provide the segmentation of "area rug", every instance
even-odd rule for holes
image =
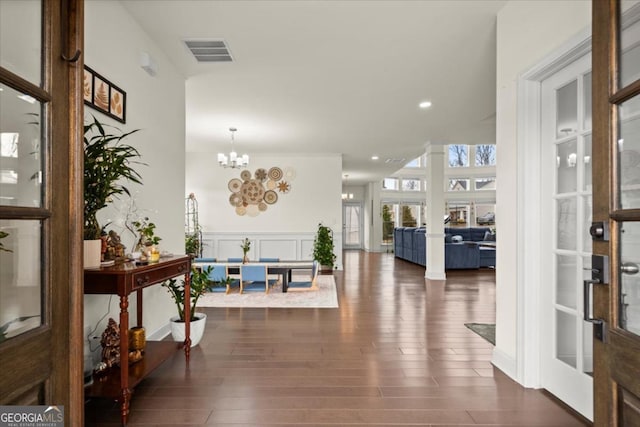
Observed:
[[[471,323],[465,323],[465,326],[495,346],[495,324]]]
[[[283,294],[281,284],[276,285],[266,294],[260,291],[246,292],[240,295],[237,289],[232,290],[228,295],[223,292],[210,292],[202,296],[198,302],[198,306],[205,307],[256,307],[285,308],[338,308],[338,301],[335,282],[333,275],[319,275],[317,278],[319,289],[315,291],[290,291]]]

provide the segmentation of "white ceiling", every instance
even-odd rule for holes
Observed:
[[[237,127],[236,150],[251,155],[340,153],[343,159],[343,173],[349,175],[349,184],[380,180],[424,152],[425,143],[495,143],[495,48],[496,14],[506,1],[460,0],[438,1],[370,1],[352,0],[220,1],[122,0],[125,7],[186,77],[186,146],[188,152],[215,153],[231,149],[229,127]],[[198,63],[184,45],[184,39],[225,39],[234,58],[232,63]],[[434,105],[423,111],[417,104],[425,99]],[[389,158],[406,160],[401,163],[384,163]],[[371,155],[380,155],[380,160],[372,162]]]

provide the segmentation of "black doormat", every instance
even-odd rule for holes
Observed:
[[[495,324],[471,323],[465,323],[465,326],[495,346]]]

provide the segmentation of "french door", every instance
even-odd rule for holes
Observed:
[[[585,287],[588,298],[593,293],[593,310],[586,316],[594,318],[594,331],[600,332],[594,342],[595,426],[640,426],[640,272],[640,135],[640,14],[636,6],[629,9],[622,20],[620,10],[628,5],[615,0],[598,0],[593,3],[593,178],[593,253],[602,257],[609,272],[596,271],[602,278]]]
[[[541,204],[542,229],[548,231],[540,256],[545,268],[541,275],[541,336],[540,357],[542,386],[590,420],[593,416],[593,379],[592,324],[583,320],[583,281],[591,268],[591,239],[588,230],[591,223],[592,199],[591,56],[585,55],[541,82],[542,98],[541,162],[543,197]]]
[[[79,0],[49,0],[15,1],[0,0],[0,405],[64,405],[65,426],[83,425],[82,360],[82,225],[82,97],[81,93],[83,28],[83,2]]]
[[[362,205],[358,202],[343,202],[343,249],[362,249],[363,234],[362,219]]]

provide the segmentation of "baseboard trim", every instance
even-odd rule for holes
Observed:
[[[429,280],[437,280],[441,281],[446,280],[446,273],[442,272],[430,272],[426,271],[425,274],[425,278]]]
[[[171,324],[167,323],[166,324],[151,334],[147,336],[147,339],[151,341],[160,341],[170,335],[170,325]]]
[[[508,376],[517,382],[520,383],[517,378],[517,363],[516,359],[510,356],[498,348],[494,346],[491,363],[500,370]]]
[[[545,388],[541,389],[543,394],[555,402],[562,407],[575,418],[586,426],[593,426],[593,422],[574,409]]]

